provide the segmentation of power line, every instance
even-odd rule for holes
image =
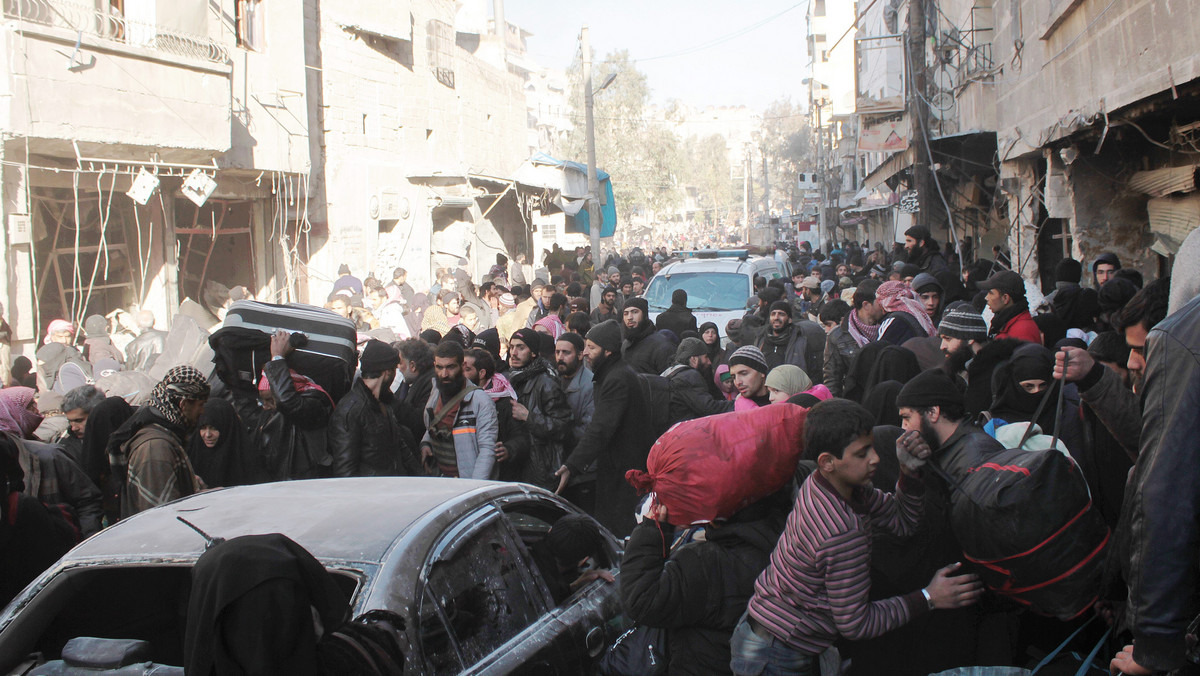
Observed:
[[[632,59],[636,62],[644,62],[677,57],[686,55],[711,48],[729,41],[753,31],[789,12],[801,6],[808,4],[808,0],[804,0],[760,21],[745,27],[734,32],[699,45],[674,52],[640,59]]]

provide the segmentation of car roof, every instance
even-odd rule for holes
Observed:
[[[775,265],[775,261],[769,258],[757,256],[752,256],[745,260],[730,258],[688,259],[668,264],[661,269],[657,276],[682,273],[711,272],[738,273],[749,274],[756,270]]]
[[[204,552],[205,539],[175,517],[182,517],[212,537],[231,538],[243,535],[282,532],[320,559],[379,563],[395,540],[422,515],[485,489],[505,486],[494,482],[452,479],[387,477],[326,479],[281,482],[207,491],[139,514],[118,523],[85,541],[70,553],[67,559],[194,559]]]

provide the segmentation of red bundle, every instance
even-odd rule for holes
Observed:
[[[733,412],[679,423],[662,435],[650,450],[647,460],[647,471],[629,470],[625,478],[641,495],[654,490],[657,502],[667,507],[669,521],[677,527],[723,519],[782,488],[793,476],[803,449],[803,431],[807,410],[798,406],[780,403],[745,411]]]

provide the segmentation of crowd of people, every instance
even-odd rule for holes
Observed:
[[[211,487],[323,477],[422,476],[526,482],[559,493],[627,542],[619,583],[626,614],[642,625],[666,628],[672,673],[814,674],[834,663],[851,674],[924,674],[969,664],[1019,665],[1076,624],[1055,625],[983,592],[948,524],[952,486],[927,468],[969,448],[981,453],[1027,444],[1029,428],[1074,460],[1114,537],[1103,614],[1131,643],[1113,662],[1126,674],[1155,673],[1184,666],[1200,556],[1200,481],[1195,470],[1197,385],[1198,258],[1179,257],[1177,277],[1146,281],[1109,252],[1090,262],[1061,261],[1052,294],[1034,295],[999,250],[991,261],[940,247],[924,228],[914,227],[903,248],[845,242],[778,250],[792,276],[756,280],[747,314],[722,326],[697,320],[685,291],[675,290],[670,307],[653,318],[641,291],[672,255],[667,249],[608,252],[598,266],[587,249],[545,251],[540,267],[501,255],[477,284],[464,269],[438,269],[431,288],[418,293],[398,267],[387,280],[357,278],[343,265],[325,307],[356,324],[360,351],[354,382],[340,399],[295,367],[290,333],[276,332],[254,394],[214,383],[193,365],[171,367],[139,397],[105,388],[106,376],[147,372],[165,347],[152,315],[86,318],[82,331],[64,319],[51,322],[35,361],[19,358],[0,397],[0,456],[9,493],[0,527],[27,540],[0,553],[4,601],[79,539],[131,515]],[[808,408],[804,456],[792,485],[723,521],[675,530],[659,502],[641,500],[624,474],[642,468],[655,439],[676,422],[766,406]]]

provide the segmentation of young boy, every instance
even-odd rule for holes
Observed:
[[[840,637],[858,641],[883,634],[934,608],[953,608],[972,604],[983,591],[975,575],[948,576],[962,564],[954,564],[938,571],[927,588],[876,602],[869,601],[870,536],[872,528],[884,528],[902,537],[914,531],[921,514],[924,487],[918,474],[920,461],[902,463],[902,474],[894,496],[870,486],[879,458],[872,444],[873,416],[861,405],[841,398],[818,403],[808,414],[805,431],[805,457],[816,461],[817,469],[800,487],[796,502],[766,570],[759,577],[747,611],[735,629],[731,641],[731,669],[736,676],[818,676],[820,655]],[[905,434],[897,443],[899,453],[924,459],[929,452],[913,434]]]

